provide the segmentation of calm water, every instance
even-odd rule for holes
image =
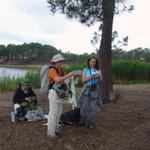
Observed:
[[[24,77],[25,75],[28,71],[28,70],[21,69],[15,68],[6,68],[0,67],[0,77],[6,76],[15,77],[15,78],[20,77]]]

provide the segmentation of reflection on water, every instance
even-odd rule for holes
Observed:
[[[25,75],[28,71],[26,70],[15,68],[6,68],[0,67],[0,77],[8,76],[11,77],[16,77],[14,78],[20,77],[24,77]]]

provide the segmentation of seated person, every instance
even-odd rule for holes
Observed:
[[[31,87],[31,83],[29,79],[24,79],[19,85],[19,86],[15,91],[13,97],[14,109],[16,118],[19,120],[27,120],[24,117],[30,109],[31,110],[32,110],[36,109],[37,101],[36,95],[33,91]]]

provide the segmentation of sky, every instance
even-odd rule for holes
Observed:
[[[95,48],[90,42],[93,36],[93,33],[98,30],[98,24],[88,27],[74,20],[67,19],[64,15],[60,14],[52,14],[49,10],[47,0],[0,0],[0,44],[20,44],[25,43],[38,42],[42,44],[46,44],[51,45],[57,48],[62,50],[64,52],[68,52],[80,54],[83,53],[90,53],[95,52]],[[115,16],[114,20],[113,29],[117,31],[120,39],[126,36],[129,36],[128,46],[124,49],[129,50],[139,47],[150,48],[150,43],[149,38],[150,32],[149,27],[150,29],[150,21],[148,17],[150,13],[150,0],[128,0],[128,4],[134,4],[135,10],[130,13],[125,13]]]

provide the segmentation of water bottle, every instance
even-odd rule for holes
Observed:
[[[13,112],[11,112],[11,122],[15,122],[15,113]]]

